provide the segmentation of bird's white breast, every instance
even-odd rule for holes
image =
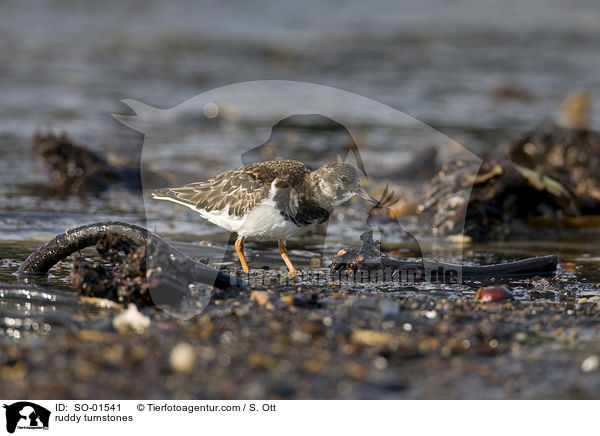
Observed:
[[[272,186],[268,197],[263,200],[256,206],[243,216],[239,217],[233,215],[229,215],[229,206],[220,211],[210,211],[194,209],[203,217],[212,223],[220,227],[243,236],[259,240],[270,240],[285,239],[305,233],[310,227],[304,226],[300,227],[296,225],[291,221],[284,218],[273,199],[276,192],[276,187]]]

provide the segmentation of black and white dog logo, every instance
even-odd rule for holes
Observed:
[[[49,421],[51,412],[43,407],[31,402],[21,401],[23,402],[17,402],[10,405],[4,405],[6,416],[6,428],[9,433],[14,433],[16,429],[48,429]]]

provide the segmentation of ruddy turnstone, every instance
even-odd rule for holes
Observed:
[[[160,189],[153,192],[153,198],[171,201],[189,207],[214,224],[238,235],[235,246],[243,270],[248,274],[249,270],[243,251],[245,238],[260,240],[278,240],[279,251],[291,275],[298,274],[287,254],[284,239],[300,235],[326,221],[335,208],[357,195],[377,204],[378,200],[366,193],[360,185],[359,172],[351,165],[344,163],[329,163],[314,171],[303,163],[293,160],[278,160],[255,163],[222,173],[207,181],[192,183],[181,187]]]

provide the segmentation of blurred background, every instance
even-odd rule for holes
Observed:
[[[244,2],[216,1],[107,1],[100,3],[60,0],[44,2],[5,0],[0,7],[0,132],[27,138],[34,129],[49,125],[109,146],[116,134],[127,135],[127,131],[114,122],[109,114],[121,112],[120,98],[135,98],[157,107],[171,107],[200,92],[234,82],[262,79],[300,80],[328,85],[377,99],[444,131],[451,137],[460,136],[471,140],[492,139],[485,142],[490,146],[509,131],[519,130],[554,116],[560,100],[568,93],[581,88],[596,94],[599,86],[600,4],[593,0],[525,0],[501,2],[490,0],[460,0],[441,4],[435,1],[321,1],[255,0]],[[593,114],[592,125],[600,125],[600,110]]]
[[[445,4],[433,1],[326,1],[297,2],[282,0],[175,2],[110,0],[100,3],[59,0],[43,2],[5,0],[0,7],[0,146],[4,155],[0,163],[0,200],[16,214],[5,219],[2,239],[12,238],[16,230],[32,236],[45,235],[109,212],[122,218],[140,222],[140,202],[117,194],[107,194],[104,202],[88,201],[83,207],[77,198],[48,203],[44,194],[30,183],[46,184],[49,178],[31,149],[31,135],[36,129],[66,131],[75,142],[106,154],[116,153],[119,157],[138,160],[144,137],[118,123],[110,114],[131,112],[119,101],[128,97],[159,108],[169,108],[212,88],[242,81],[269,79],[299,80],[336,87],[383,102],[422,121],[481,155],[498,148],[517,133],[558,117],[560,101],[571,92],[583,89],[593,100],[600,86],[600,26],[600,4],[592,0],[524,0],[498,3],[492,0],[461,0]],[[203,177],[230,167],[231,162],[211,162],[179,153],[179,159],[185,170],[209,166]],[[405,135],[374,129],[379,144],[392,143]],[[171,139],[173,145],[195,141],[184,133]],[[600,111],[591,111],[589,125],[600,126]],[[23,219],[33,220],[30,226],[22,226]]]

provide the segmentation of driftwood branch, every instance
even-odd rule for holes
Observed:
[[[62,233],[36,250],[22,263],[17,271],[18,277],[34,274],[45,274],[57,263],[77,251],[95,244],[110,234],[118,235],[135,246],[147,244],[149,249],[147,253],[148,270],[155,268],[160,268],[163,274],[179,281],[183,278],[190,283],[197,282],[213,285],[218,288],[225,289],[232,286],[245,287],[246,283],[223,272],[194,260],[172,246],[155,234],[141,227],[121,222],[102,222],[81,226]]]
[[[331,269],[334,274],[342,271],[365,272],[379,271],[390,273],[390,279],[396,279],[405,277],[409,280],[427,281],[454,282],[461,280],[475,280],[484,281],[493,279],[524,278],[538,276],[550,276],[555,274],[558,262],[558,257],[553,255],[526,259],[506,263],[483,266],[468,266],[431,261],[410,261],[389,258],[379,250],[379,241],[374,241],[372,237],[372,231],[361,234],[362,246],[341,250],[333,261]]]

